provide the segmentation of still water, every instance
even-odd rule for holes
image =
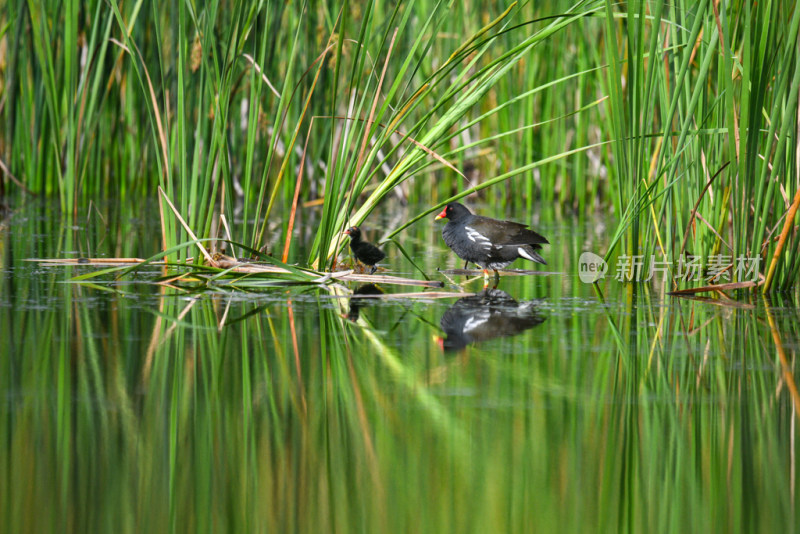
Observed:
[[[437,223],[423,224],[401,237],[413,260],[454,297],[392,297],[418,288],[348,284],[239,290],[223,285],[201,290],[191,281],[155,284],[163,272],[150,268],[115,283],[77,284],[69,279],[94,267],[48,267],[25,258],[96,256],[147,256],[159,250],[158,231],[151,219],[87,218],[68,228],[39,205],[14,212],[0,227],[0,387],[3,403],[0,412],[0,531],[9,532],[616,532],[796,532],[797,355],[800,339],[797,293],[766,299],[748,292],[731,301],[670,298],[659,285],[622,284],[607,278],[596,287],[578,281],[576,260],[583,250],[604,253],[607,236],[601,224],[542,215],[535,227],[553,243],[542,252],[548,263],[537,275],[503,276],[497,290],[481,292],[482,280],[438,272],[464,266],[443,245]],[[421,278],[408,261],[388,245],[385,274]],[[384,222],[365,229],[373,242],[392,225]],[[511,267],[529,268],[521,259]]]

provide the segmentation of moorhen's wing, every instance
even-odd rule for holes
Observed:
[[[502,221],[480,216],[475,216],[466,226],[474,232],[484,237],[495,246],[500,245],[520,245],[549,244],[548,240],[543,236],[529,229],[526,225],[510,221]]]
[[[508,240],[508,244],[525,244],[534,245],[549,244],[549,241],[545,237],[530,229],[527,226],[514,223],[516,231],[509,234]]]
[[[373,265],[385,257],[385,253],[374,245],[368,242],[360,241],[353,248],[354,253],[359,260],[369,265]]]

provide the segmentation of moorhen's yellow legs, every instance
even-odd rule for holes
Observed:
[[[484,284],[483,288],[484,290],[488,289],[489,283],[489,274],[488,269],[483,269],[484,279]],[[495,269],[493,269],[494,275],[494,282],[493,289],[497,289],[499,282],[499,272]]]

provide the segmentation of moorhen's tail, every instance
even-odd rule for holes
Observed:
[[[539,255],[536,249],[541,249],[541,245],[524,245],[518,247],[518,252],[520,256],[529,260],[545,265],[547,265],[546,261]]]

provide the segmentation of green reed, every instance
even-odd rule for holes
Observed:
[[[21,199],[31,192],[60,195],[63,212],[76,217],[91,199],[156,199],[159,185],[199,238],[227,237],[292,263],[329,267],[342,246],[340,232],[348,223],[366,223],[374,210],[393,211],[406,202],[437,205],[470,193],[506,212],[532,212],[544,203],[578,215],[612,212],[620,222],[607,255],[661,255],[674,261],[681,254],[759,257],[763,274],[773,269],[764,290],[788,288],[800,272],[796,220],[786,220],[797,193],[796,115],[800,68],[796,52],[800,13],[789,3],[642,2],[615,3],[597,0],[552,3],[438,2],[423,0],[394,3],[262,2],[161,3],[88,1],[81,3],[12,0],[0,9],[1,38],[9,53],[0,65],[3,125],[0,129],[0,156],[10,175],[3,184],[10,198]],[[188,235],[169,210],[162,208],[162,250],[188,241]],[[315,221],[310,250],[293,244],[299,228]]]
[[[716,16],[711,2],[667,4],[632,2],[618,15],[617,22],[607,19],[607,33],[621,36],[606,49],[609,65],[608,84],[612,113],[614,162],[620,185],[615,205],[624,218],[615,239],[623,244],[626,254],[661,254],[673,259],[686,252],[706,257],[713,255],[759,258],[765,274],[775,252],[775,240],[797,188],[796,154],[790,156],[786,148],[796,146],[794,123],[800,72],[795,53],[800,12],[781,2],[768,5],[734,2]],[[786,288],[795,281],[798,266],[796,224],[789,220],[790,240],[776,260],[779,275],[763,289]],[[691,217],[696,204],[698,217]]]

